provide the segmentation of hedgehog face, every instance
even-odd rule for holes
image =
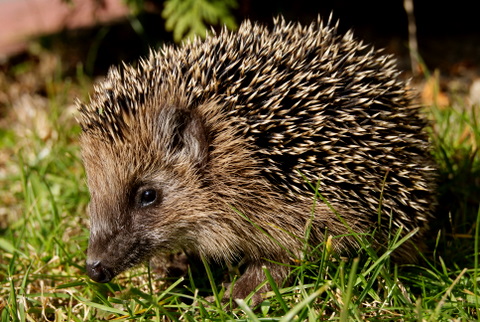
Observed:
[[[117,274],[151,257],[154,253],[195,247],[196,225],[195,216],[201,216],[205,211],[199,207],[200,203],[194,199],[203,198],[200,186],[202,169],[207,157],[206,141],[201,120],[187,110],[174,107],[161,108],[154,122],[136,122],[130,130],[137,135],[126,136],[121,141],[113,142],[106,140],[104,134],[100,135],[94,131],[85,131],[82,137],[82,150],[91,196],[90,210],[91,224],[91,233],[88,251],[87,268],[88,275],[97,282],[108,282]]]

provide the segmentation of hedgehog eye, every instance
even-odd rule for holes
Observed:
[[[139,202],[141,207],[145,207],[150,205],[156,202],[158,198],[158,194],[156,190],[152,189],[148,189],[146,190],[145,190],[140,193],[140,197]]]

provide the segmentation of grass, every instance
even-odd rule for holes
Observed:
[[[187,276],[167,281],[156,280],[146,265],[127,272],[107,284],[98,284],[90,281],[84,271],[85,252],[89,235],[86,208],[89,199],[77,141],[79,129],[74,120],[75,113],[71,106],[74,96],[85,97],[90,89],[90,80],[80,72],[70,80],[54,71],[44,78],[44,98],[19,99],[7,107],[10,112],[4,119],[0,131],[0,313],[2,321],[75,321],[114,320],[156,321],[241,320],[247,321],[336,320],[437,321],[441,320],[470,321],[479,319],[480,301],[478,256],[479,252],[480,202],[479,194],[480,158],[478,151],[480,141],[479,106],[469,107],[461,97],[444,108],[433,103],[425,109],[434,121],[431,132],[435,155],[441,170],[441,192],[443,201],[429,252],[418,265],[392,266],[387,254],[379,254],[363,251],[361,258],[345,259],[330,253],[331,240],[314,247],[306,247],[307,255],[292,271],[292,283],[288,286],[276,285],[266,270],[267,281],[273,288],[259,308],[253,311],[248,305],[249,300],[222,304],[219,300],[225,290],[215,277],[215,268],[204,262],[202,275],[189,270]],[[405,241],[393,238],[390,249]],[[207,295],[214,295],[215,302],[205,301]]]

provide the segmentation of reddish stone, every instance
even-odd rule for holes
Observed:
[[[123,4],[121,0],[72,0],[68,2],[60,0],[0,0],[0,60],[25,49],[30,38],[37,36],[53,33],[62,30],[91,26],[124,18],[128,15],[128,8]]]

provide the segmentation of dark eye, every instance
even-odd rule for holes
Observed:
[[[147,189],[149,190],[144,190],[140,195],[140,205],[141,207],[145,207],[150,205],[154,203],[157,199],[158,198],[158,194],[156,190],[152,189]]]

